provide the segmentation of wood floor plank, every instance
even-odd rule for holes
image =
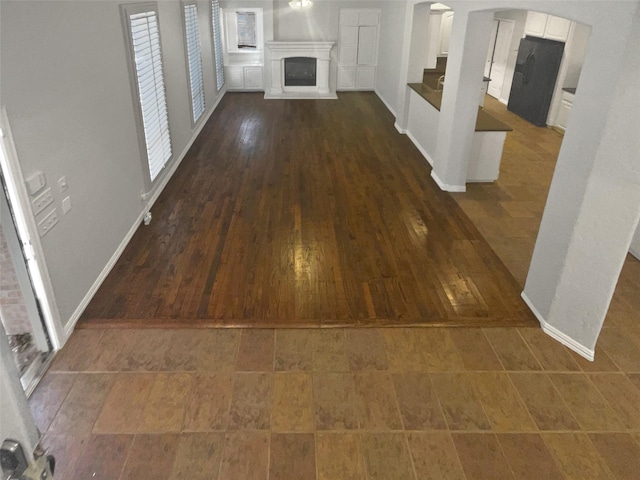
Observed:
[[[516,281],[449,194],[439,190],[430,177],[430,169],[413,145],[394,130],[389,113],[373,92],[341,93],[339,101],[265,101],[260,94],[227,93],[154,206],[154,221],[148,226],[140,227],[80,320],[83,326],[199,326],[296,327],[385,325],[536,325],[520,298]]]

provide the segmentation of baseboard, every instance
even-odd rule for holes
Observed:
[[[441,190],[449,192],[466,192],[466,185],[452,185],[444,183],[437,175],[432,169],[431,176],[434,180]]]
[[[546,322],[544,318],[529,299],[525,292],[521,292],[521,296],[522,298],[539,322],[543,332],[580,355],[590,361],[594,361],[594,350],[590,349],[579,343],[567,335]]]
[[[640,251],[632,247],[629,249],[629,253],[635,257],[636,259],[640,260]]]
[[[508,100],[507,100],[500,98],[499,97],[498,101],[505,105],[508,105]]]
[[[394,126],[398,132],[402,134],[406,134],[407,132],[407,130],[401,127],[400,126],[396,121],[394,124]]]
[[[406,134],[415,146],[425,158],[432,167],[434,163],[433,160],[428,153],[424,149],[417,140],[412,134],[409,130],[406,130]]]
[[[374,90],[374,92],[383,103],[386,107],[392,114],[395,118],[396,116],[396,112],[378,91],[379,90]]]
[[[194,132],[191,139],[161,181],[151,193],[145,207],[139,215],[97,278],[83,298],[78,306],[64,327],[64,344],[74,330],[76,325],[82,314],[122,254],[124,250],[139,227],[142,222],[145,215],[151,208],[168,183],[213,113],[226,92],[226,89],[222,89],[213,107]]]

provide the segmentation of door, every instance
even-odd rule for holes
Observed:
[[[490,43],[485,63],[484,76],[486,77],[490,77],[494,54],[497,34],[498,31],[499,21],[494,19],[493,21],[492,30],[490,38]]]
[[[376,64],[377,55],[376,51],[377,41],[377,26],[361,26],[358,30],[357,65],[366,65],[370,66]]]
[[[491,80],[488,86],[488,94],[498,99],[501,98],[505,77],[507,62],[511,44],[514,26],[514,22],[500,20],[497,28],[494,52],[489,76]]]
[[[29,274],[27,265],[6,192],[4,178],[0,176],[1,189],[0,196],[0,269],[2,281],[0,283],[0,320],[7,336],[14,361],[24,388],[29,392],[35,387],[51,355],[51,346],[46,332]]]
[[[377,51],[378,33],[379,11],[375,9],[340,9],[339,39],[338,48],[339,56],[337,89],[342,90],[372,90],[375,86],[375,74],[377,62]]]

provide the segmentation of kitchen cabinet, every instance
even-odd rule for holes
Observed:
[[[448,52],[450,40],[454,12],[448,11],[442,14],[440,33],[440,55],[448,56]]]
[[[565,42],[567,41],[571,24],[570,20],[538,12],[532,12],[528,12],[525,27],[525,35]]]
[[[563,90],[562,98],[556,121],[556,126],[562,130],[566,130],[571,111],[574,98],[574,94]]]
[[[237,66],[225,66],[225,75],[228,90],[249,90],[253,91],[258,90],[263,90],[263,67],[253,65],[251,66],[243,65]]]
[[[378,28],[380,13],[378,9],[340,9],[340,17],[338,51],[338,78],[337,89],[342,90],[373,90],[375,86],[375,78],[377,62]]]

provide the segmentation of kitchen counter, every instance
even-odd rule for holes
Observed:
[[[485,131],[503,131],[505,132],[514,130],[511,127],[492,116],[479,107],[475,130],[476,132]],[[437,91],[422,83],[408,83],[409,87],[417,93],[431,105],[439,111],[440,111],[442,99],[442,91]]]

